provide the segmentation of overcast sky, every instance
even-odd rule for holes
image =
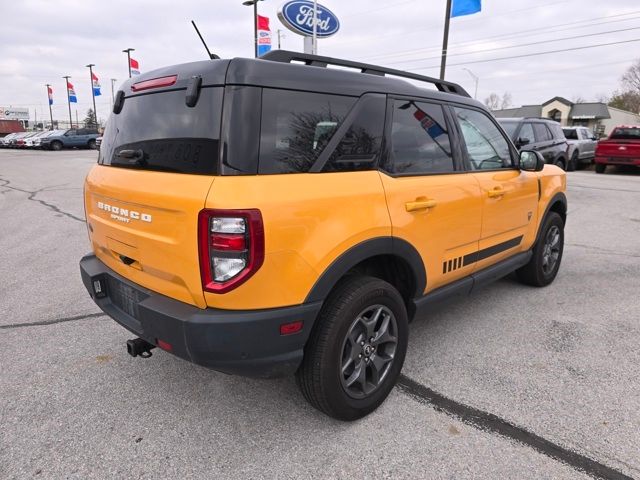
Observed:
[[[0,5],[0,106],[22,106],[37,110],[38,119],[48,115],[45,82],[54,87],[54,118],[67,119],[66,95],[62,75],[71,75],[78,98],[78,114],[82,118],[91,104],[89,73],[86,64],[93,63],[102,84],[103,96],[97,98],[99,119],[107,119],[111,100],[110,77],[122,82],[127,76],[126,55],[120,52],[129,46],[137,50],[131,55],[137,59],[143,72],[167,65],[205,59],[206,54],[190,23],[191,18],[196,21],[211,50],[223,57],[253,56],[252,7],[242,6],[241,0],[126,0],[1,0]],[[490,93],[511,92],[515,105],[540,103],[556,95],[572,99],[578,96],[593,100],[618,88],[620,76],[640,54],[640,41],[522,58],[474,63],[497,58],[640,39],[640,3],[636,0],[482,0],[484,10],[479,14],[451,19],[448,79],[459,82],[473,95],[474,83],[466,67],[480,78],[478,98],[482,100]],[[393,0],[385,2],[322,0],[323,4],[339,15],[342,29],[332,38],[318,41],[320,54],[380,64],[438,77],[439,51],[441,47],[445,0]],[[264,0],[259,3],[260,13],[270,18],[276,48],[275,30],[283,29],[282,48],[302,51],[303,38],[283,28],[275,13],[284,0]],[[538,45],[509,47],[543,41]]]

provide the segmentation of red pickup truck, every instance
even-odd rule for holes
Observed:
[[[595,169],[597,173],[604,173],[607,165],[633,165],[640,166],[640,126],[619,126],[614,128],[609,137],[598,142],[595,152]]]

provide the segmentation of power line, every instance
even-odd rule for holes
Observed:
[[[470,61],[452,64],[447,65],[449,66],[458,66],[491,62],[512,59],[531,57],[564,52],[581,50],[599,47],[631,43],[640,41],[640,37],[639,39],[634,39],[622,41],[599,44],[561,49],[549,51],[540,52],[504,57]],[[433,66],[429,66],[413,68],[413,70],[421,70],[439,68],[439,64]]]
[[[613,33],[615,33],[636,30],[640,29],[640,27],[630,27],[632,28],[621,29],[595,33],[560,38],[527,43],[523,44],[511,45],[469,52],[464,52],[452,54],[448,54],[448,57],[471,55],[514,48],[525,47],[576,39],[597,36]],[[390,65],[399,64],[405,64],[408,62],[434,59],[438,59],[442,57],[440,55],[431,57],[411,59],[403,61],[393,62],[386,62]]]
[[[450,47],[457,47],[469,45],[476,45],[484,43],[489,43],[488,40],[494,40],[500,38],[515,38],[525,36],[533,36],[544,35],[577,29],[586,28],[613,23],[624,22],[632,20],[640,19],[640,16],[594,23],[587,25],[580,25],[567,28],[558,29],[555,27],[560,27],[577,23],[591,22],[593,19],[555,25],[550,26],[542,31],[538,28],[527,30],[522,30],[517,33],[513,33],[490,36],[449,45],[449,50],[453,49]],[[383,54],[375,55],[370,57],[366,57],[367,60],[372,59],[403,56],[432,51],[436,52],[441,50],[441,45],[434,46]],[[631,14],[640,13],[639,11]],[[608,18],[606,17],[598,17],[601,18]],[[621,15],[615,15],[616,17]]]

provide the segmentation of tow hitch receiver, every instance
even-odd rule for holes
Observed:
[[[126,342],[127,348],[127,352],[133,357],[137,357],[148,358],[152,356],[151,350],[157,347],[156,346],[140,338],[132,339]]]

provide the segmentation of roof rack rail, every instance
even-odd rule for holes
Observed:
[[[421,81],[435,85],[439,91],[469,97],[470,96],[463,87],[455,83],[413,73],[374,65],[322,56],[315,55],[283,50],[273,50],[260,57],[260,59],[282,63],[301,62],[307,65],[319,67],[326,67],[329,65],[341,66],[356,69],[363,73],[381,76],[389,75]]]

